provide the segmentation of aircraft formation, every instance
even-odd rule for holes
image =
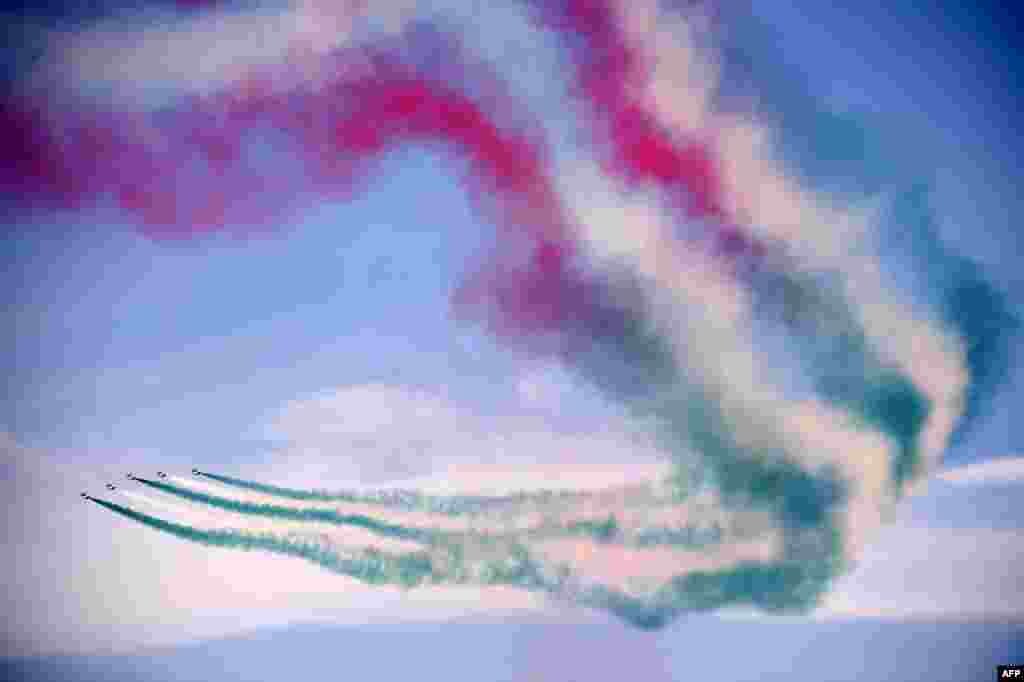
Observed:
[[[130,471],[126,475],[126,479],[133,481],[142,480]],[[113,483],[107,483],[105,486],[108,491],[115,491],[119,488]],[[169,475],[163,471],[157,471],[156,476],[161,479],[166,479]],[[83,499],[92,500],[96,499],[85,492],[80,493],[80,495]],[[202,472],[196,468],[191,469],[193,475],[197,476],[201,476]]]

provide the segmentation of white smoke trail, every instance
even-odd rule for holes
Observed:
[[[647,77],[634,95],[665,125],[685,139],[702,139],[713,145],[724,185],[727,212],[743,226],[769,241],[785,245],[796,266],[811,272],[834,271],[841,273],[844,293],[865,333],[883,359],[903,371],[934,405],[920,439],[926,471],[934,469],[959,417],[968,380],[963,349],[958,340],[937,327],[928,314],[898,300],[898,293],[885,285],[877,255],[875,237],[880,198],[865,206],[810,190],[782,161],[773,130],[750,114],[720,112],[714,95],[721,70],[713,50],[701,39],[709,30],[707,9],[699,3],[687,14],[666,11],[657,0],[614,2],[622,31],[632,49],[640,56]]]

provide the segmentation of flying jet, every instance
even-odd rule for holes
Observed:
[[[91,499],[91,498],[87,493],[83,492],[79,494],[81,495],[80,496],[85,499]]]
[[[198,476],[202,475],[200,471],[196,468],[193,468],[192,470],[192,474],[196,476]]]
[[[157,474],[158,477],[162,479],[168,478],[166,473],[162,471],[158,471]]]
[[[136,478],[133,473],[130,472],[126,474],[126,478],[129,480],[136,480]]]
[[[113,484],[112,483],[108,483],[107,485],[106,483],[106,488],[111,491],[113,491],[117,489],[117,487]]]

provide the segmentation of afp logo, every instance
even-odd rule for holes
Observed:
[[[1024,682],[1024,666],[1017,665],[1019,666],[997,666],[997,681],[1002,682],[1009,680],[1017,682]]]

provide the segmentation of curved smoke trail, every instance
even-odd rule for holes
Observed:
[[[432,496],[414,491],[338,492],[298,491],[207,473],[213,492],[191,481],[140,483],[243,524],[260,518],[274,530],[206,530],[98,500],[106,508],[164,532],[205,544],[285,553],[369,582],[407,585],[457,583],[514,585],[612,611],[641,626],[660,626],[679,612],[743,603],[767,609],[808,608],[857,554],[890,505],[936,464],[953,436],[981,413],[1006,360],[1006,331],[1017,325],[1006,303],[976,268],[932,239],[921,201],[907,192],[895,200],[891,217],[909,234],[902,244],[864,198],[817,191],[782,159],[779,136],[750,113],[726,106],[707,8],[667,9],[655,1],[527,0],[510,15],[553,55],[551,81],[564,97],[570,136],[528,97],[516,68],[485,54],[483,42],[449,30],[461,20],[451,5],[288,4],[272,20],[283,27],[258,55],[237,39],[239,22],[250,30],[262,20],[207,7],[160,36],[171,47],[219,34],[230,57],[153,111],[112,107],[66,86],[68,64],[88,64],[109,34],[68,38],[63,52],[35,71],[30,88],[0,105],[0,126],[6,133],[0,181],[19,208],[68,210],[113,203],[154,239],[193,238],[216,231],[276,222],[314,201],[346,199],[363,188],[377,160],[399,146],[439,144],[462,163],[462,185],[483,217],[496,227],[498,246],[461,286],[453,303],[459,316],[484,322],[494,335],[519,349],[555,357],[657,431],[675,469],[665,479],[594,492],[526,492],[504,496]],[[896,246],[917,258],[924,298],[894,288],[885,276],[884,257]],[[323,542],[294,526],[365,530],[360,546]],[[787,340],[786,364],[759,343],[771,334]],[[417,549],[378,548],[387,542],[413,543]]]

